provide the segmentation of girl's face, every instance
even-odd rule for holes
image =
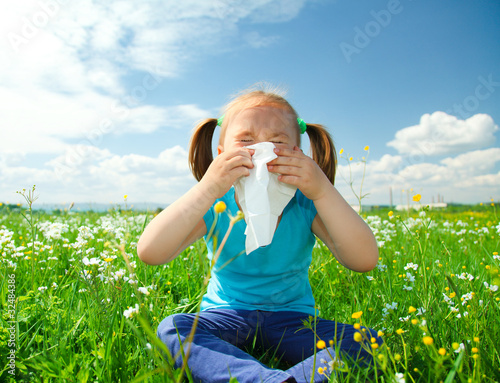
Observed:
[[[219,154],[224,151],[251,145],[261,142],[273,142],[277,148],[290,149],[300,145],[296,119],[293,114],[282,108],[270,106],[259,106],[242,110],[233,116],[226,128],[224,136],[218,147]]]

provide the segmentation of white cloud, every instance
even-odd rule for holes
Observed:
[[[355,161],[351,161],[351,171],[354,191],[359,195],[362,179],[363,183],[362,193],[369,195],[363,200],[363,204],[389,204],[390,199],[388,191],[392,189],[394,204],[407,203],[407,197],[417,193],[422,193],[422,204],[437,201],[438,194],[448,202],[475,203],[500,198],[500,173],[497,166],[500,161],[500,148],[490,148],[482,150],[476,150],[445,158],[438,163],[425,162],[417,163],[411,162],[408,157],[385,155],[379,160],[367,161],[365,176],[363,181],[363,164]],[[349,185],[349,169],[347,165],[340,165],[338,171],[336,186],[345,198],[352,204],[358,203]]]
[[[133,201],[146,202],[171,203],[195,184],[195,180],[188,170],[186,150],[178,146],[166,149],[156,157],[150,157],[133,154],[121,156],[112,153],[105,149],[82,145],[74,145],[65,154],[47,162],[43,168],[37,169],[20,165],[15,159],[10,159],[4,154],[0,159],[0,176],[2,180],[2,188],[0,192],[0,201],[15,201],[15,191],[24,188],[29,189],[34,183],[40,196],[38,203],[66,203],[73,202],[118,203],[126,193]]]
[[[495,140],[495,132],[499,129],[490,116],[486,114],[477,114],[465,120],[460,120],[453,116],[438,111],[431,114],[424,114],[421,118],[419,124],[399,130],[396,134],[394,140],[390,141],[387,145],[393,147],[401,154],[430,156],[448,154],[455,154],[470,150],[479,149],[490,146]]]
[[[161,200],[176,199],[193,180],[186,166],[186,153],[178,147],[166,150],[155,158],[136,155],[119,156],[100,146],[105,134],[151,133],[159,129],[192,128],[196,121],[213,114],[193,104],[160,106],[149,104],[149,93],[155,90],[165,78],[179,76],[195,61],[207,55],[217,55],[244,41],[252,47],[263,47],[274,43],[278,37],[264,37],[256,33],[240,34],[239,24],[242,19],[250,23],[273,23],[287,21],[296,17],[307,0],[260,0],[249,2],[222,0],[211,1],[197,0],[176,1],[152,0],[147,2],[91,0],[70,1],[64,0],[21,0],[2,4],[0,14],[0,125],[2,129],[0,144],[0,176],[3,193],[36,184],[42,189],[50,190],[50,196],[42,195],[48,200],[60,199],[64,194],[83,201],[91,200],[107,202],[114,195],[110,188],[115,187],[132,196],[135,192],[146,200]],[[33,154],[53,156],[51,160],[32,168],[24,165]]]

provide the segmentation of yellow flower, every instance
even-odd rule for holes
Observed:
[[[412,306],[409,307],[409,312],[410,314],[418,310],[414,307]]]
[[[128,197],[128,196],[126,193],[123,198],[124,198],[125,201]]]
[[[319,340],[316,345],[318,349],[324,349],[326,347],[326,343],[322,340]]]
[[[369,146],[368,145],[364,147],[364,150],[367,151],[369,150]]]
[[[377,336],[381,337],[385,335],[384,334],[383,332],[379,330],[377,334]]]
[[[377,349],[379,347],[378,343],[372,343],[371,345],[372,349]]]
[[[459,343],[455,342],[453,344],[452,342],[452,347],[455,351],[456,350],[460,347]]]
[[[439,354],[443,356],[446,354],[446,350],[444,348],[440,348],[438,351]]]
[[[358,319],[362,316],[363,312],[364,311],[358,311],[360,312],[356,312],[352,314],[352,318],[357,319]]]
[[[344,150],[343,148],[342,148],[339,153],[341,156],[343,154]]]
[[[216,213],[221,213],[225,211],[226,209],[226,204],[222,201],[220,201],[215,204],[214,209]]]
[[[110,262],[114,259],[112,258],[108,258],[110,257],[106,258],[103,260],[106,262]]]
[[[418,323],[418,319],[412,319],[411,322],[413,325],[417,325]]]
[[[388,214],[389,217],[393,217],[394,213],[393,211],[389,211]]]
[[[457,293],[454,292],[450,293],[449,297],[452,298],[453,298],[457,295],[455,294]]]
[[[399,354],[395,354],[394,357],[396,361],[400,361],[401,359],[401,355]]]
[[[472,350],[473,353],[478,353],[479,351],[480,350],[476,347],[473,347]]]
[[[370,341],[372,342],[370,343],[376,343],[376,338],[375,337],[371,337]]]
[[[321,375],[324,374],[325,369],[323,367],[319,367],[318,369],[318,373]]]
[[[353,159],[352,155],[350,158],[349,156],[349,161],[352,161]]]
[[[474,337],[474,341],[478,343],[479,343],[480,340],[479,337],[475,336],[477,337]]]
[[[417,194],[412,197],[413,201],[418,202],[419,202],[421,198],[421,194]]]
[[[362,336],[360,332],[355,332],[353,336],[354,340],[357,342],[361,342],[362,340]]]
[[[433,342],[434,342],[432,337],[428,336],[424,336],[423,339],[423,343],[428,346],[433,344]]]
[[[397,329],[399,330],[396,330],[396,332],[399,336],[400,335],[404,333],[404,330],[401,329]]]
[[[355,329],[358,330],[359,330],[361,326],[360,325],[359,323],[355,323],[354,326]]]

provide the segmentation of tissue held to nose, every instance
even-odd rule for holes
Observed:
[[[255,151],[252,160],[254,166],[250,171],[250,175],[246,177],[242,177],[234,184],[241,208],[244,214],[247,227],[245,232],[246,236],[245,248],[248,255],[259,247],[271,244],[276,229],[279,217],[288,203],[295,194],[297,187],[278,181],[278,175],[268,171],[267,167],[267,163],[278,157],[274,152],[275,145],[270,142],[262,142],[246,147]]]

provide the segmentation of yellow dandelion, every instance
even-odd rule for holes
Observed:
[[[460,344],[456,342],[453,342],[452,344],[452,348],[455,350],[457,350],[460,346]]]
[[[360,325],[359,323],[355,323],[354,326],[355,329],[358,330],[359,330],[361,326]]]
[[[370,343],[376,343],[376,338],[375,337],[371,337],[370,341],[372,342]]]
[[[349,156],[349,161],[352,161],[353,159],[352,155],[350,158]]]
[[[393,217],[394,213],[393,211],[389,211],[388,214],[389,217]]]
[[[418,310],[414,307],[412,306],[409,307],[409,312],[410,314]]]
[[[413,201],[418,202],[421,200],[421,194],[417,194],[412,197]]]
[[[453,292],[449,294],[449,297],[452,298],[456,297],[456,293],[454,292]]]
[[[103,260],[106,262],[110,262],[114,259],[112,258],[108,258],[110,257],[106,258]]]
[[[361,342],[362,340],[362,334],[359,332],[355,332],[353,336],[354,340],[357,342]]]
[[[325,341],[321,340],[319,340],[316,345],[318,349],[323,349],[327,346],[326,345]]]
[[[379,347],[378,343],[372,343],[371,346],[372,349],[377,349]]]
[[[479,355],[478,354],[474,354],[473,356],[472,354],[472,358],[477,359],[479,358]]]
[[[444,356],[446,354],[446,350],[444,348],[440,348],[438,351],[438,353],[442,356]]]
[[[411,322],[413,325],[417,325],[418,323],[418,319],[412,319]]]
[[[432,345],[433,343],[434,342],[432,337],[428,336],[424,336],[423,339],[423,343],[428,346]]]
[[[334,342],[335,341],[331,340],[329,342],[330,347],[333,347],[334,346]]]
[[[353,319],[358,319],[362,316],[363,312],[364,311],[360,311],[353,313],[352,316]]]
[[[384,333],[383,332],[379,330],[377,334],[377,336],[382,337],[384,336]]]
[[[364,147],[364,151],[368,151],[369,150],[369,146],[368,145]]]
[[[474,353],[478,353],[479,351],[480,350],[476,347],[473,347],[471,351]]]
[[[324,374],[325,369],[323,367],[319,367],[318,370],[317,370],[320,375]]]
[[[343,154],[344,150],[343,148],[342,148],[339,153],[341,156]]]
[[[474,341],[478,343],[479,343],[480,340],[479,337],[475,336],[477,337],[474,337]]]
[[[217,213],[221,213],[225,211],[226,209],[226,204],[222,201],[220,201],[216,203],[214,207],[214,211]]]
[[[128,197],[128,196],[126,193],[123,198],[124,198],[125,201]]]
[[[404,330],[401,329],[397,329],[399,330],[396,330],[396,332],[399,336],[400,335],[404,333]]]

